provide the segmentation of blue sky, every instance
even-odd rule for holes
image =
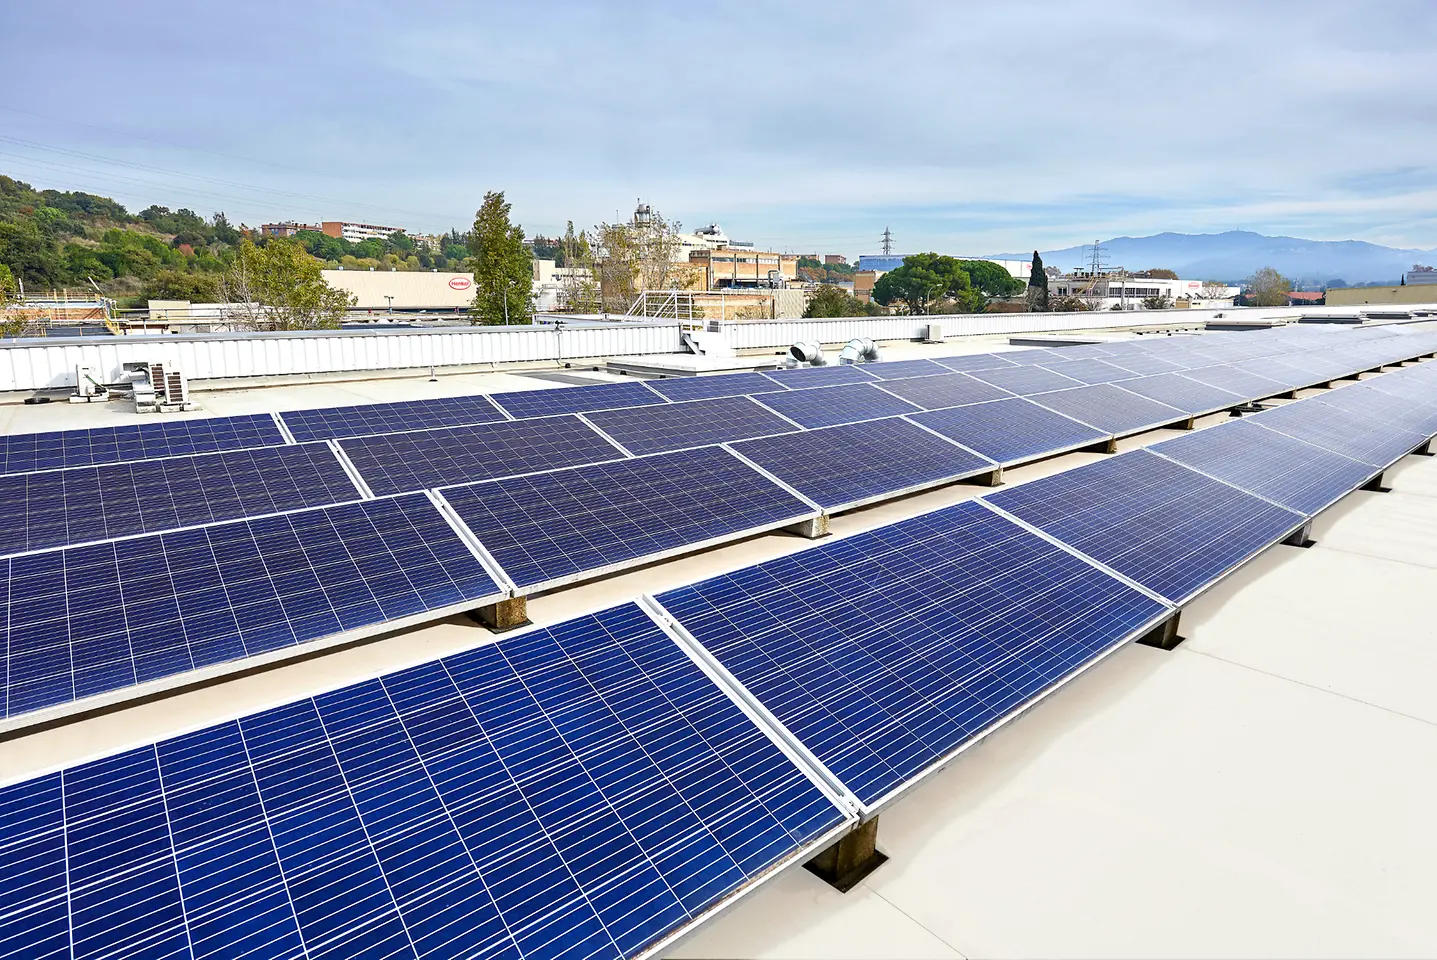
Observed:
[[[626,217],[638,196],[690,228],[717,220],[734,237],[789,251],[873,252],[886,225],[902,251],[937,249],[964,255],[1055,248],[1114,236],[1244,229],[1318,239],[1360,239],[1402,247],[1437,248],[1437,3],[1012,3],[714,4],[593,2],[528,4],[120,3],[74,0],[67,4],[9,4],[4,17],[7,95],[0,99],[0,171],[34,184],[109,194],[137,210],[151,203],[228,213],[232,220],[361,219],[431,232],[468,224],[486,189],[504,189],[529,234]]]

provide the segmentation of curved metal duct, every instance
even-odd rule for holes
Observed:
[[[840,364],[850,364],[868,362],[876,362],[879,358],[879,349],[871,339],[864,337],[855,337],[847,343],[840,353],[839,358]]]
[[[820,345],[814,342],[801,341],[790,345],[789,352],[791,358],[799,362],[817,366],[823,364],[823,351]]]

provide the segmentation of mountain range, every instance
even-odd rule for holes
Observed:
[[[1360,241],[1318,241],[1282,236],[1269,236],[1247,231],[1230,231],[1216,234],[1185,234],[1168,232],[1146,237],[1120,237],[1100,242],[1106,266],[1137,270],[1160,267],[1174,270],[1184,279],[1218,280],[1236,284],[1262,267],[1272,267],[1288,278],[1325,286],[1335,279],[1348,283],[1395,282],[1416,263],[1433,263],[1437,258],[1437,250],[1401,249]],[[1088,267],[1091,260],[1091,244],[1041,252],[1044,264],[1066,270]],[[1031,253],[995,255],[999,259],[1031,259]]]

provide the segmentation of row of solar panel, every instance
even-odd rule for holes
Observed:
[[[818,508],[744,462],[764,455],[755,442],[621,460],[555,473],[446,488],[437,496],[497,569],[485,567],[422,494],[411,494],[13,557],[7,561],[3,715],[24,726],[93,698],[138,688],[334,636],[382,629],[396,620],[458,605],[476,606],[510,592],[527,593],[814,517]],[[1122,511],[1139,502],[1150,508],[1153,489],[1173,494],[1149,520],[1175,530],[1208,530],[1220,515],[1248,523],[1259,540],[1295,512],[1310,515],[1437,431],[1437,404],[1421,391],[1437,387],[1437,365],[1424,365],[1161,444],[1154,454],[1130,455],[988,496],[989,502],[1037,525],[1050,516],[1032,497],[1058,502],[1073,528],[1064,528],[1063,538],[1175,602],[1186,598],[1180,587],[1207,582],[1203,564],[1174,565],[1155,580],[1120,557],[1089,546],[1089,537],[1110,538]],[[849,459],[856,466],[842,476],[788,476],[822,499],[829,483],[833,499],[995,466],[904,420],[878,422],[867,436],[817,431],[834,449],[819,451],[817,464]],[[867,456],[866,442],[881,450],[921,451],[895,475]],[[1197,491],[1186,489],[1201,479],[1168,463],[1183,462],[1216,478]],[[1233,501],[1225,481],[1258,495]],[[1152,552],[1142,542],[1125,545],[1147,558]],[[387,564],[398,564],[403,575],[385,579]],[[436,557],[455,566],[440,577]],[[387,535],[402,514],[406,527]]]
[[[0,442],[0,475],[281,444],[286,442],[361,436],[650,405],[845,384],[882,384],[891,392],[901,380],[968,372],[983,382],[1020,395],[1130,379],[1140,376],[1238,365],[1238,372],[1196,378],[1213,387],[1256,396],[1276,382],[1282,390],[1343,376],[1362,368],[1437,350],[1432,334],[1290,328],[1274,331],[1193,338],[1158,337],[1098,345],[886,363],[550,389],[483,396],[443,398],[228,417],[10,436]],[[1303,351],[1324,353],[1303,360]]]
[[[341,446],[369,491],[382,495],[599,463],[619,458],[741,440],[734,448],[830,512],[917,487],[1053,454],[1289,389],[1292,381],[1272,381],[1226,367],[1189,374],[1156,374],[1114,385],[1096,384],[1019,399],[972,376],[954,374],[890,381],[885,391],[868,385],[809,389],[760,398],[732,397],[573,415],[395,433],[343,441]],[[226,453],[179,456],[150,461],[0,477],[0,555],[338,502],[359,496],[334,453],[319,443]],[[887,417],[887,422],[824,430],[827,424]],[[810,427],[799,445],[779,435]]]
[[[0,789],[0,954],[22,956],[134,955],[631,957],[653,950],[781,868],[808,856],[964,748],[1172,612],[1172,606],[1054,543],[1059,538],[1170,598],[1218,576],[1285,533],[1300,516],[1175,462],[1185,437],[1161,453],[1139,452],[1051,478],[660,594],[643,606],[629,604]],[[1437,424],[1430,373],[1364,384],[1355,398],[1297,402],[1272,413],[1320,408],[1386,412],[1421,405],[1395,432]],[[1301,431],[1305,419],[1289,412],[1272,427],[1247,419],[1202,432],[1212,462],[1247,462],[1280,430]],[[1284,432],[1305,454],[1276,453],[1248,481],[1282,493],[1285,478],[1308,488],[1313,444]]]

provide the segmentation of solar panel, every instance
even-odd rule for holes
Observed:
[[[1020,397],[911,415],[910,419],[998,463],[1014,464],[1096,443],[1107,438],[1106,434]]]
[[[1159,402],[1127,392],[1112,384],[1100,384],[1035,395],[1029,398],[1034,402],[1111,434],[1118,435],[1135,432],[1184,419],[1185,412]]]
[[[476,606],[500,592],[483,567],[426,496],[419,494],[347,504],[14,557],[4,562],[9,592],[9,619],[3,633],[7,673],[6,718],[313,642],[457,606]]]
[[[516,419],[520,419],[653,404],[665,402],[663,397],[641,382],[616,383],[509,392],[493,395],[491,399]]]
[[[840,365],[819,367],[804,367],[765,372],[761,375],[781,385],[794,389],[845,384],[873,383],[877,378],[868,374],[860,365],[844,364]]]
[[[1167,613],[1165,606],[974,502],[968,502],[660,594],[659,603],[867,807],[872,810],[922,774]]]
[[[513,581],[521,588],[549,584],[657,558],[661,554],[764,530],[813,516],[815,510],[720,446],[696,449],[445,489],[444,497]]]
[[[279,414],[297,441],[352,437],[392,432],[498,421],[506,418],[486,395],[447,397],[288,411]]]
[[[169,420],[92,429],[0,436],[0,471],[6,474],[84,466],[283,444],[285,440],[272,416],[267,413],[242,416]]]
[[[816,428],[900,415],[917,411],[918,407],[871,384],[856,384],[843,386],[823,387],[760,395],[754,399],[806,428]]]
[[[1005,391],[960,372],[940,376],[924,377],[886,382],[882,388],[925,410],[932,410],[1005,398],[1011,396]]]
[[[733,444],[733,448],[825,508],[842,509],[938,483],[956,480],[994,469],[995,464],[904,419],[896,418],[828,428],[791,436],[754,439]]]
[[[646,381],[645,386],[673,402],[756,394],[775,391],[781,389],[773,380],[756,372],[747,372],[734,374],[671,378]]]
[[[1094,358],[1074,360],[1058,363],[1045,363],[1045,368],[1061,374],[1080,383],[1097,384],[1130,379],[1138,375],[1130,371],[1103,360]]]
[[[341,440],[341,446],[371,489],[378,494],[396,493],[616,459],[624,454],[576,416],[561,416]]]
[[[1036,366],[1015,366],[994,370],[972,371],[969,375],[1017,395],[1024,395],[1079,386],[1080,382],[1045,368]]]
[[[1281,381],[1266,377],[1235,367],[1218,365],[1195,368],[1184,372],[1185,377],[1225,390],[1251,400],[1269,397],[1285,392],[1291,388]]]
[[[1263,357],[1232,364],[1232,369],[1253,374],[1282,383],[1288,389],[1306,387],[1325,378],[1321,376],[1271,357]]]
[[[846,816],[639,608],[629,604],[0,789],[0,847],[9,866],[0,954],[17,957],[633,957],[706,916],[717,904],[817,848],[846,828]]]
[[[1137,349],[1130,349],[1114,355],[1110,362],[1139,375],[1153,375],[1168,372],[1174,372],[1187,369],[1188,365],[1180,361],[1174,352],[1166,352],[1161,355]]]
[[[1405,371],[1382,376],[1345,389],[1369,389],[1405,400],[1412,405],[1413,414],[1422,426],[1414,428],[1423,433],[1437,433],[1437,377],[1425,376],[1420,372],[1431,368],[1411,368],[1412,374]]]
[[[1312,443],[1338,454],[1378,467],[1384,467],[1397,460],[1422,443],[1427,436],[1395,425],[1384,424],[1329,404],[1306,402],[1297,402],[1278,407],[1253,416],[1253,421],[1285,435]]]
[[[1141,449],[989,494],[986,500],[1176,603],[1182,602],[1265,548],[1281,540],[1303,523],[1303,517]]]
[[[991,354],[973,354],[934,358],[936,362],[953,371],[962,372],[968,372],[980,370],[1001,369],[1017,365],[1013,361],[1003,356]]]
[[[931,359],[915,359],[870,363],[863,366],[864,371],[876,377],[886,380],[904,379],[914,377],[922,377],[945,374],[952,371]]]
[[[792,422],[755,403],[747,395],[598,412],[585,415],[588,420],[635,455],[681,449],[733,440],[790,432],[797,429]]]
[[[1330,390],[1312,397],[1312,401],[1343,410],[1379,426],[1382,431],[1395,429],[1428,437],[1432,435],[1432,415],[1437,406],[1437,391],[1429,387],[1426,397],[1422,400],[1396,397],[1368,386],[1372,381],[1365,381],[1342,389]]]
[[[0,554],[48,548],[354,500],[361,496],[327,444],[302,444],[0,477]]]
[[[1374,468],[1296,439],[1266,429],[1247,417],[1156,444],[1148,449],[1311,517],[1361,485],[1373,475]]]
[[[1176,373],[1164,373],[1127,380],[1115,385],[1122,389],[1191,414],[1200,414],[1230,408],[1244,403],[1247,398]]]

